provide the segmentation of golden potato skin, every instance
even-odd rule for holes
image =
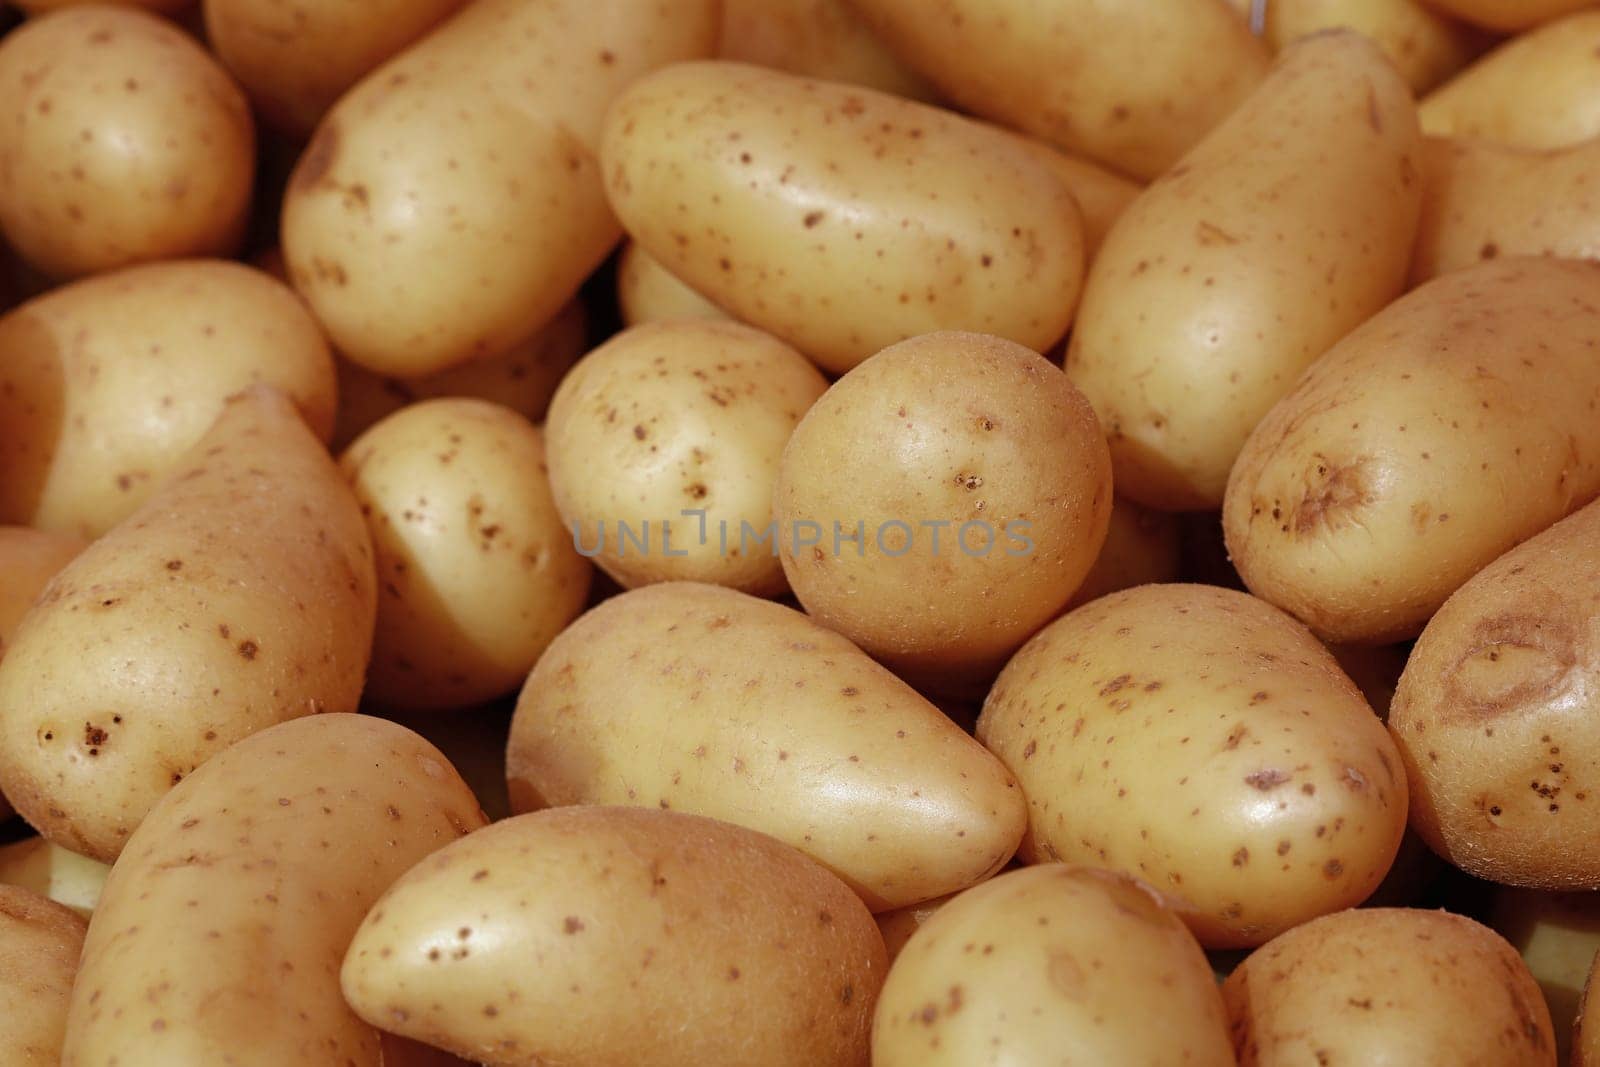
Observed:
[[[577,1067],[646,1062],[661,1067],[742,1064],[802,1067],[866,1067],[871,1013],[886,970],[883,943],[864,906],[841,882],[788,846],[751,830],[680,812],[582,806],[522,815],[492,825],[440,851],[411,870],[372,909],[351,943],[342,971],[343,994],[362,1018],[485,1064],[511,1067],[548,1062]]]
[[[727,320],[727,314],[670,272],[635,241],[628,240],[618,258],[616,278],[617,294],[620,312],[624,326],[634,326],[649,322],[688,319]]]
[[[1420,208],[1419,139],[1409,89],[1372,42],[1351,31],[1332,31],[1287,48],[1260,89],[1121,216],[1092,266],[1065,364],[1070,378],[1087,394],[1109,436],[1118,492],[1148,506],[1172,510],[1211,510],[1220,506],[1231,466],[1255,424],[1326,348],[1402,292]]]
[[[1110,593],[1145,584],[1176,581],[1182,570],[1180,527],[1174,515],[1147,509],[1119,497],[1114,497],[1105,541],[1088,573],[1068,603],[1069,609]]]
[[[0,42],[0,180],[0,228],[21,257],[46,274],[62,280],[156,259],[231,254],[242,237],[254,179],[255,143],[251,113],[242,92],[203,48],[166,19],[131,8],[95,6],[71,8],[32,19]]]
[[[1149,887],[1111,872],[1061,864],[1046,864],[1001,875],[956,897],[916,931],[895,960],[878,1004],[873,1035],[873,1067],[962,1067],[982,1063],[1187,1064],[1196,1067],[1233,1067],[1222,1004],[1205,956],[1180,920],[1161,905]],[[1158,1004],[1162,1023],[1151,1026],[1148,1012]]]
[[[1588,7],[1592,0],[1426,0],[1427,4],[1439,11],[1494,31],[1509,33],[1523,31]]]
[[[67,1022],[67,1009],[87,925],[85,919],[64,907],[21,887],[0,884],[0,1032],[5,1033],[7,1067],[59,1067]]]
[[[1113,594],[1076,609],[1041,632],[1007,665],[985,703],[976,736],[1016,774],[1029,803],[1029,828],[1019,852],[1024,861],[1064,860],[1122,870],[1155,884],[1208,948],[1254,946],[1314,916],[1357,905],[1372,893],[1392,865],[1405,827],[1407,790],[1396,748],[1360,694],[1322,645],[1289,617],[1247,594],[1199,585],[1152,585]]]
[[[1569,260],[1500,259],[1437,278],[1398,301],[1342,340],[1311,368],[1254,431],[1233,472],[1223,513],[1229,553],[1252,592],[1298,616],[1326,639],[1348,643],[1386,643],[1414,637],[1450,594],[1494,558],[1593,499],[1600,490],[1600,364],[1587,355],[1600,341],[1600,266]]]
[[[979,334],[944,332],[921,336],[886,349],[834,385],[803,419],[785,451],[776,497],[782,560],[790,585],[807,611],[915,683],[955,695],[980,695],[1008,656],[1063,607],[1088,573],[1105,538],[1112,502],[1109,458],[1100,428],[1086,400],[1052,364],[1018,344]],[[806,546],[803,523],[817,524],[819,545]]]
[[[1378,908],[1346,911],[1316,919],[1284,934],[1251,954],[1222,986],[1240,1067],[1274,1067],[1314,1063],[1405,1064],[1409,1067],[1554,1067],[1556,1060],[1550,1017],[1537,985],[1513,949],[1490,930],[1466,918],[1441,911]]]
[[[767,67],[823,80],[854,84],[913,99],[936,103],[936,92],[928,81],[901,63],[875,35],[848,0],[724,0],[719,58]]]
[[[738,319],[777,335],[832,373],[844,373],[886,345],[940,329],[982,330],[1042,350],[1066,333],[1084,273],[1083,223],[1070,189],[1035,152],[1006,133],[933,107],[862,88],[814,80],[729,62],[682,63],[641,79],[619,98],[607,118],[600,153],[610,201],[629,234],[675,276]]]
[[[340,961],[364,914],[394,880],[419,860],[485,823],[471,792],[437,750],[409,730],[373,717],[331,713],[284,723],[246,738],[212,758],[162,799],[131,839],[108,880],[87,940],[70,1010],[63,1067],[93,1067],[113,1063],[136,1067],[280,1067],[293,1063],[380,1065],[379,1034],[348,1009],[337,986]]]
[[[1419,0],[1274,0],[1266,6],[1265,37],[1274,50],[1279,50],[1302,38],[1327,29],[1343,27],[1358,30],[1372,39],[1395,65],[1415,93],[1425,93],[1470,63],[1481,50],[1482,34],[1433,11]]]
[[[1026,145],[1039,160],[1047,165],[1068,188],[1079,207],[1082,215],[1086,265],[1092,263],[1115,222],[1137,198],[1144,187],[1090,160],[1067,154],[1041,142],[1019,136],[1016,140]]]
[[[87,542],[71,535],[48,532],[23,526],[0,526],[0,660],[22,619],[50,579],[86,547]]]
[[[356,708],[371,643],[375,595],[371,545],[357,505],[327,455],[285,398],[263,386],[231,399],[213,427],[178,466],[171,481],[115,530],[101,538],[57,575],[20,628],[0,668],[0,785],[13,804],[47,839],[109,863],[159,798],[199,764],[242,737],[289,718]]]
[[[914,904],[975,884],[1001,868],[1014,852],[1025,821],[1023,800],[1010,773],[931,704],[838,635],[790,609],[716,586],[672,582],[633,591],[602,603],[558,637],[533,671],[519,699],[507,750],[507,772],[514,811],[575,804],[626,804],[686,811],[743,824],[798,847],[846,881],[876,912]]]

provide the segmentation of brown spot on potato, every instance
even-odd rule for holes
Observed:
[[[1342,876],[1344,870],[1342,862],[1339,859],[1335,858],[1327,861],[1323,866],[1323,872],[1325,877],[1330,880],[1334,880]]]
[[[248,661],[254,661],[257,657],[259,650],[258,644],[253,640],[247,639],[238,645],[238,653],[240,657]]]
[[[1264,792],[1269,791],[1291,780],[1291,775],[1277,768],[1267,768],[1253,772],[1245,777],[1244,781],[1254,788]]]
[[[1370,483],[1369,460],[1362,458],[1343,463],[1336,463],[1318,454],[1317,464],[1308,477],[1308,486],[1304,496],[1291,512],[1290,525],[1295,535],[1306,536],[1337,528],[1350,517],[1350,513],[1373,502],[1375,498]]]
[[[566,934],[571,935],[581,932],[586,928],[582,920],[576,916],[567,916],[563,923],[563,929]]]
[[[324,180],[336,159],[339,151],[341,136],[337,123],[332,121],[324,121],[303,152],[291,178],[291,190],[305,192],[313,189]]]
[[[1568,687],[1583,641],[1580,629],[1553,600],[1548,604],[1531,603],[1526,610],[1500,614],[1478,621],[1466,643],[1466,650],[1443,672],[1440,705],[1453,720],[1494,718],[1531,705],[1544,706]]]

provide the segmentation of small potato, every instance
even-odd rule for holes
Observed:
[[[1492,931],[1468,919],[1441,911],[1367,908],[1321,917],[1286,933],[1254,952],[1222,986],[1240,1067],[1297,1067],[1302,1064],[1403,1064],[1407,1067],[1555,1067],[1555,1043],[1549,1014],[1536,983],[1515,951]]]
[[[1590,6],[1593,0],[1424,0],[1428,5],[1441,12],[1497,32],[1514,33],[1532,28]]]
[[[0,1033],[5,1034],[5,1063],[10,1067],[59,1067],[67,1023],[67,1009],[87,925],[83,917],[28,890],[0,883]]]
[[[552,490],[578,549],[627,589],[656,581],[684,580],[721,584],[757,595],[775,596],[787,588],[775,545],[751,544],[773,524],[773,493],[782,453],[796,425],[827,388],[827,381],[801,354],[763,331],[731,322],[681,321],[642,325],[622,332],[584,358],[565,378],[551,403],[547,428]]]
[[[1143,190],[1142,186],[1086,159],[1070,155],[1027,137],[1018,136],[1016,140],[1050,168],[1071,192],[1082,213],[1086,265],[1091,264],[1114,224]]]
[[[727,314],[670,272],[636,242],[629,240],[618,258],[616,284],[620,314],[625,326],[634,326],[649,322],[694,319],[726,320]]]
[[[1276,50],[1323,30],[1342,27],[1357,30],[1371,38],[1398,69],[1415,93],[1425,93],[1467,65],[1481,51],[1483,35],[1430,9],[1422,0],[1274,0],[1266,6],[1266,40]]]
[[[0,209],[0,228],[19,255],[53,278],[70,278],[152,260],[233,253],[241,241],[254,178],[255,144],[251,115],[244,95],[200,45],[165,19],[131,8],[90,5],[35,18],[0,40]]]
[[[913,99],[935,102],[936,92],[929,82],[900,62],[866,25],[849,0],[724,0],[719,58],[777,69],[822,80],[854,84]]]
[[[1406,823],[1407,787],[1394,743],[1334,659],[1304,628],[1279,611],[1243,593],[1197,585],[1152,585],[1113,594],[1076,609],[1041,632],[1007,665],[985,703],[976,736],[1016,774],[1029,803],[1029,828],[1019,852],[1024,861],[1087,862],[1136,875],[1158,887],[1208,948],[1255,946],[1315,916],[1360,904],[1381,883],[1396,855]]]
[[[0,847],[0,884],[21,887],[66,907],[87,919],[91,915],[98,901],[110,869],[108,865],[62,848],[40,837],[30,837]]]
[[[775,506],[784,572],[806,611],[915,683],[955,695],[981,693],[1012,651],[1061,610],[1087,575],[1106,537],[1112,501],[1109,457],[1099,425],[1084,398],[1055,366],[1021,345],[979,334],[943,331],[891,346],[836,383],[802,420],[784,453]]]
[[[367,1021],[495,1067],[560,1062],[564,1067],[754,1065],[765,1067],[867,1067],[869,1021],[886,968],[883,943],[864,906],[841,882],[791,848],[753,831],[685,813],[586,806],[518,816],[472,834],[411,869],[373,908],[350,944],[342,972],[343,995]]]
[[[1194,1067],[1234,1067],[1223,1008],[1205,956],[1181,922],[1140,882],[1102,870],[1049,864],[1001,875],[956,897],[914,933],[892,966],[874,1017],[873,1067],[968,1067],[975,1064],[1185,1064]]]
[[[1149,510],[1116,496],[1113,501],[1106,538],[1088,573],[1068,603],[1069,609],[1110,593],[1145,584],[1178,580],[1181,569],[1180,527],[1173,515]]]
[[[22,619],[51,578],[86,547],[87,542],[71,535],[55,533],[19,526],[0,526],[0,660]]]
[[[1559,1064],[1571,1063],[1574,1032],[1591,966],[1600,948],[1600,894],[1555,892],[1496,886],[1486,922],[1518,951],[1538,985],[1551,1013]]]
[[[557,512],[546,473],[545,446],[541,432],[515,412],[482,399],[440,398],[411,405],[383,420],[356,440],[339,462],[370,531],[381,592],[364,697],[381,707],[410,710],[463,708],[510,693],[521,684],[548,643],[583,609],[591,573]]]

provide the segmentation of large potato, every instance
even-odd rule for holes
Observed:
[[[1415,93],[1425,93],[1468,64],[1481,49],[1481,34],[1431,10],[1420,0],[1274,0],[1266,5],[1265,39],[1277,50],[1298,40],[1327,29],[1343,27],[1360,31],[1372,39],[1394,63]]]
[[[86,929],[86,921],[73,912],[26,889],[0,883],[0,1031],[4,1036],[4,1062],[10,1067],[59,1067],[67,1023],[68,1006]]]
[[[325,442],[332,431],[337,391],[334,365],[315,321],[287,287],[248,267],[220,261],[192,261],[142,265],[58,288],[0,317],[0,522],[19,522],[93,538],[112,528],[147,500],[221,413],[225,398],[255,383],[271,385],[293,398],[314,433]]]
[[[65,279],[154,259],[232,253],[240,242],[249,205],[255,161],[254,131],[246,98],[204,49],[167,20],[135,9],[91,5],[36,18],[3,38],[0,50],[0,228],[21,257],[48,275]]]
[[[1352,31],[1333,31],[1290,46],[1257,92],[1121,216],[1092,266],[1066,361],[1067,373],[1091,400],[1109,436],[1118,492],[1151,507],[1204,511],[1220,505],[1231,466],[1254,426],[1322,351],[1402,292],[1420,208],[1420,143],[1409,89],[1372,42]]]
[[[628,233],[668,270],[730,314],[786,340],[831,372],[842,373],[890,343],[940,329],[982,330],[1043,350],[1064,335],[1075,307],[1084,266],[1083,221],[1070,190],[1033,149],[1005,133],[942,110],[863,88],[823,82],[730,62],[683,63],[642,79],[620,97],[607,118],[600,154],[611,202]]]
[[[63,1067],[156,1067],[283,1067],[288,1064],[339,1064],[348,1067],[380,1067],[379,1036],[346,1006],[338,985],[339,963],[364,914],[390,883],[422,858],[484,824],[472,793],[436,749],[403,727],[371,717],[333,714],[284,723],[247,738],[211,759],[163,798],[132,838],[107,881],[86,942],[69,1015]]]
[[[341,974],[346,999],[365,1020],[490,1065],[562,1064],[566,1067],[752,1065],[767,1067],[866,1067],[869,1023],[886,967],[882,940],[865,908],[841,882],[794,850],[760,833],[689,814],[586,806],[519,816],[472,834],[411,869],[372,909],[351,943]]]
[[[1016,783],[995,759],[924,699],[845,640],[790,609],[715,586],[677,583],[645,587],[604,602],[557,638],[530,676],[517,705],[506,756],[514,810],[573,804],[626,804],[686,811],[746,825],[799,848],[841,877],[877,911],[913,904],[975,884],[1001,868],[1015,850],[1026,817]]]
[[[1600,343],[1600,265],[1553,260],[1501,259],[1440,277],[1404,297],[1345,338],[1314,365],[1254,431],[1232,474],[1223,516],[1232,559],[1252,591],[1298,616],[1320,634],[1334,641],[1379,643],[1412,637],[1455,589],[1496,557],[1594,498],[1600,488],[1600,362],[1589,355]]]
[[[643,73],[661,64],[711,53],[716,41],[718,6],[709,0],[644,5],[632,0],[480,0],[359,82],[328,113],[294,171],[282,211],[282,247],[291,278],[344,356],[378,373],[406,378],[431,374],[478,357],[494,356],[524,341],[556,315],[617,240],[620,231],[607,203],[596,156],[603,115],[614,96]]]
[[[1507,33],[1522,31],[1590,6],[1593,0],[1424,0],[1428,5],[1443,13],[1454,16],[1491,30]]]
[[[617,260],[616,288],[620,313],[625,326],[634,326],[649,322],[694,319],[727,320],[727,314],[670,272],[636,242],[628,240]]]
[[[51,578],[86,547],[87,542],[75,536],[44,531],[22,526],[0,526],[0,658],[4,657],[7,646],[21,621]]]
[[[1233,1067],[1223,1007],[1205,957],[1181,921],[1135,880],[1098,870],[1050,864],[1004,874],[957,897],[928,919],[911,937],[895,961],[878,1004],[873,1035],[873,1067],[966,1067],[976,1064],[1183,1064],[1195,1067]],[[1151,1025],[1149,1012],[1159,1011],[1160,1025]]]
[[[25,619],[0,667],[0,785],[20,813],[58,845],[110,862],[160,797],[209,757],[240,738],[286,719],[326,711],[351,711],[357,704],[371,644],[375,598],[372,551],[358,507],[328,456],[282,395],[259,386],[232,400],[161,491],[59,573]]]
[[[824,80],[861,85],[908,98],[933,101],[937,95],[929,82],[900,62],[874,34],[848,0],[724,0],[719,58],[769,67]]]
[[[1229,977],[1223,988],[1241,1067],[1287,1067],[1305,1064],[1403,1064],[1407,1067],[1555,1067],[1555,1046],[1549,1014],[1536,983],[1514,950],[1493,932],[1471,920],[1440,911],[1368,908],[1323,917],[1288,932],[1255,952]]]

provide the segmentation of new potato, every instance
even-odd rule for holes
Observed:
[[[688,319],[728,320],[727,314],[670,272],[636,242],[628,240],[618,258],[616,284],[620,315],[625,326],[635,326],[649,322]]]
[[[75,536],[39,530],[24,526],[0,526],[0,660],[20,623],[50,579],[86,547],[87,542]]]
[[[929,82],[900,62],[874,34],[848,0],[724,0],[719,58],[762,66],[829,81],[855,84],[913,99],[935,102],[936,92]]]
[[[8,1067],[59,1067],[67,1023],[67,1009],[86,929],[85,920],[73,912],[26,889],[0,883],[0,1029],[5,1041],[4,1059]]]
[[[1467,65],[1481,50],[1481,34],[1430,9],[1422,0],[1274,0],[1266,5],[1265,38],[1276,51],[1304,37],[1327,29],[1343,27],[1356,30],[1371,38],[1398,69],[1415,93],[1425,93]]]

